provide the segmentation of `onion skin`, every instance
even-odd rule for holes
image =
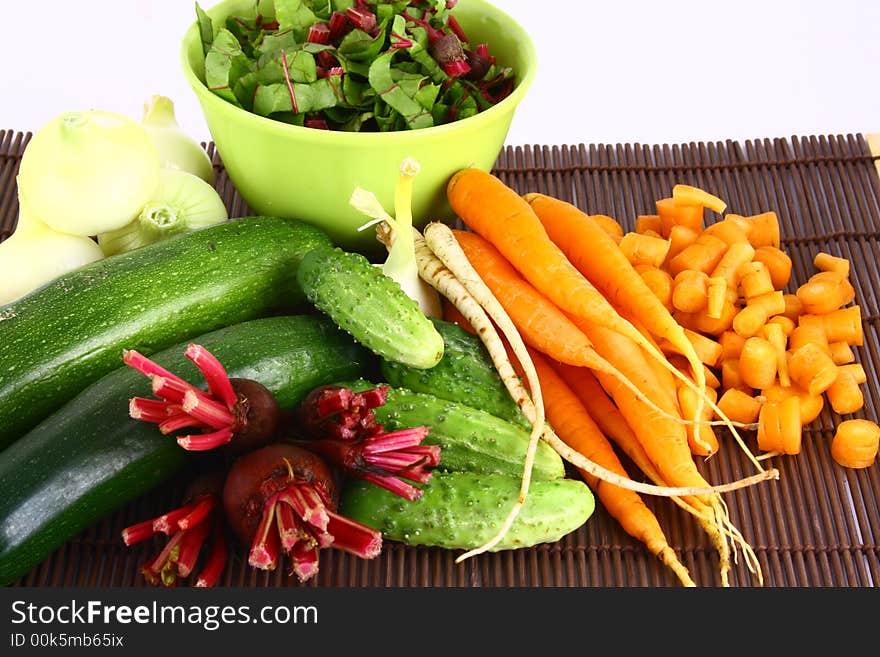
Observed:
[[[80,236],[92,236],[124,226],[133,220],[157,189],[161,167],[158,151],[146,131],[139,123],[119,114],[97,110],[63,113],[39,129],[28,144],[22,157],[17,181],[20,196],[28,205],[35,217],[57,231]]]

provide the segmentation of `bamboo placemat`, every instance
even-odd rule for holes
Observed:
[[[653,201],[669,195],[675,182],[697,185],[725,199],[731,211],[746,215],[774,209],[781,219],[784,246],[793,259],[793,281],[804,281],[812,272],[812,256],[821,249],[852,260],[852,278],[863,313],[865,342],[854,351],[868,374],[865,408],[856,417],[880,418],[880,337],[880,290],[880,179],[864,135],[854,134],[665,145],[640,144],[506,147],[496,162],[495,173],[519,191],[542,191],[572,202],[589,212],[612,215],[629,230],[638,214],[653,213]],[[861,471],[838,467],[829,455],[830,438],[838,420],[827,409],[806,429],[802,454],[773,460],[781,479],[725,495],[732,520],[754,549],[762,567],[766,586],[880,586],[880,463]],[[460,587],[629,587],[678,586],[677,579],[638,542],[624,533],[600,506],[587,524],[558,542],[529,549],[488,554],[455,565],[455,553],[437,549],[412,548],[387,541],[381,557],[365,562],[331,550],[322,550],[320,574],[307,586]],[[105,518],[69,542],[17,583],[29,586],[144,586],[136,568],[158,547],[150,544],[126,549],[119,539],[120,529],[171,507],[179,500],[179,486],[172,483]],[[719,586],[714,548],[691,519],[667,499],[647,497],[646,504],[657,513],[671,543],[699,586]],[[30,134],[0,129],[0,240],[12,231],[17,211],[14,175]],[[730,439],[716,456],[699,464],[709,481],[721,483],[754,473],[752,466]],[[265,586],[298,585],[281,570],[265,574],[244,566],[239,552],[221,584],[233,586]],[[216,185],[233,217],[250,213],[227,177],[211,144],[207,146],[218,170]],[[757,583],[740,560],[731,573],[732,586],[753,586]]]

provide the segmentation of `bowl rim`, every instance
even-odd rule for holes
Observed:
[[[179,54],[184,75],[202,104],[206,103],[241,117],[245,121],[252,121],[261,128],[307,141],[317,141],[341,144],[350,141],[378,141],[393,142],[420,138],[441,137],[447,133],[469,128],[476,129],[515,109],[531,86],[538,68],[537,51],[533,40],[525,28],[510,15],[486,0],[461,0],[462,4],[472,5],[497,16],[517,32],[517,40],[524,52],[524,61],[528,64],[524,73],[517,72],[518,76],[513,91],[501,101],[488,109],[466,118],[437,126],[412,130],[402,130],[383,132],[356,132],[323,130],[294,125],[259,115],[237,106],[212,93],[197,75],[189,63],[189,50],[192,42],[198,38],[198,23],[195,19],[184,32]],[[204,10],[209,13],[239,0],[221,0]]]

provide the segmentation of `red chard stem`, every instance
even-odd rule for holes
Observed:
[[[229,428],[224,428],[214,432],[198,434],[192,434],[178,437],[177,442],[184,449],[191,451],[206,451],[217,448],[230,442],[233,437],[233,431]]]
[[[195,565],[202,547],[208,534],[210,527],[210,523],[201,523],[191,530],[187,531],[182,531],[183,536],[180,543],[180,548],[177,560],[177,570],[179,575],[184,578],[190,575]]]
[[[215,429],[220,429],[234,425],[236,421],[235,415],[230,410],[219,403],[194,390],[190,390],[185,393],[181,406],[184,411],[197,420]]]
[[[181,518],[177,522],[179,529],[184,530],[190,529],[201,523],[217,507],[218,501],[216,495],[212,494],[206,494],[198,499],[195,506],[190,513]]]
[[[174,407],[168,401],[137,397],[133,397],[129,403],[129,416],[134,419],[152,423],[160,423],[166,420]]]
[[[225,567],[228,556],[228,548],[225,540],[220,530],[215,530],[211,550],[206,560],[205,565],[199,575],[195,584],[196,587],[213,587],[219,579]]]
[[[464,32],[460,25],[454,16],[450,15],[447,19],[447,25],[450,30],[457,36],[462,43],[466,43],[468,41]]]
[[[249,555],[249,562],[251,566],[266,570],[272,570],[277,566],[277,562],[280,551],[280,541],[275,522],[275,507],[277,503],[277,496],[273,496],[267,502],[263,511]]]
[[[189,344],[184,354],[198,367],[204,377],[210,392],[222,401],[230,410],[237,404],[238,398],[225,369],[216,357],[199,344]]]
[[[151,537],[156,533],[153,528],[153,520],[147,520],[128,527],[122,530],[122,537],[126,546],[130,546],[141,542]]]
[[[409,501],[413,501],[421,498],[424,492],[417,487],[404,481],[396,476],[386,475],[381,475],[370,472],[366,472],[358,476],[364,480],[379,486]]]
[[[328,511],[330,518],[328,532],[333,535],[335,547],[365,559],[374,558],[380,554],[382,545],[382,537],[380,532],[360,523],[330,511]]]
[[[178,523],[181,519],[186,517],[196,508],[197,504],[193,502],[159,516],[153,520],[153,528],[154,532],[170,535],[180,530]]]
[[[163,376],[170,379],[175,379],[182,382],[178,377],[160,366],[145,356],[134,350],[123,350],[123,362],[127,365],[131,367],[148,377],[159,376]]]

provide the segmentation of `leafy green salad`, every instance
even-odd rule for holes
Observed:
[[[255,114],[304,127],[345,131],[392,131],[427,128],[472,116],[498,103],[513,90],[514,71],[498,63],[486,43],[471,44],[454,15],[455,0],[274,0],[265,13],[260,13],[266,2],[255,2],[251,10],[227,17],[218,27],[197,3],[196,12],[205,58],[205,82],[209,89],[220,97]]]

